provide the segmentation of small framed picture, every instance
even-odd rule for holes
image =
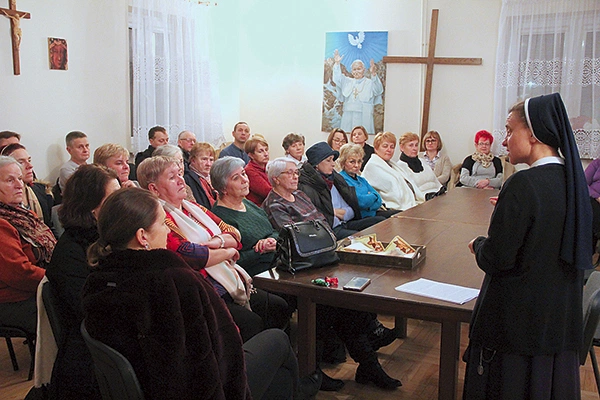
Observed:
[[[49,37],[48,41],[49,61],[50,69],[55,70],[68,70],[68,58],[67,43],[65,39],[57,38],[53,38]]]

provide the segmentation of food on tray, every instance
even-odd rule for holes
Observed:
[[[362,236],[354,239],[352,241],[353,245],[355,243],[361,243],[365,245],[369,248],[376,252],[380,252],[384,251],[384,247],[382,243],[378,241],[375,234],[371,234],[371,235]]]
[[[405,256],[412,257],[416,252],[416,250],[402,238],[398,236],[394,237],[390,243],[385,248],[382,242],[378,241],[375,234],[371,234],[355,238],[352,238],[351,243],[347,246],[341,248],[342,251],[359,253],[376,254],[398,256]]]
[[[395,236],[390,242],[384,252],[392,254],[396,252],[396,250],[400,250],[402,254],[410,254],[415,253],[415,249],[403,239],[399,236]]]

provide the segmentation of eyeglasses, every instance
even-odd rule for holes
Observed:
[[[342,139],[333,139],[332,142],[339,143],[344,143],[346,142]]]
[[[489,146],[492,144],[488,142],[480,142],[476,145],[481,146]]]
[[[299,174],[299,170],[295,169],[296,170],[287,170],[280,173],[283,174],[287,174],[289,176],[294,176],[298,177],[300,173]]]
[[[429,138],[425,140],[425,143],[436,143],[437,141],[437,139]]]

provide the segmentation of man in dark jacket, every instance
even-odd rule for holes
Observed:
[[[319,142],[310,147],[306,153],[308,160],[300,170],[299,189],[306,193],[316,207],[325,217],[335,233],[338,240],[365,229],[386,219],[378,216],[362,218],[354,188],[349,186],[344,179],[334,169],[335,161],[340,154],[331,148],[326,142]]]

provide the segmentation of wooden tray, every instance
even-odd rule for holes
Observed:
[[[341,250],[343,247],[350,245],[350,240],[344,239],[339,241],[336,251],[340,259],[340,263],[380,266],[411,270],[415,268],[424,261],[426,254],[426,246],[417,245],[411,244],[411,245],[416,251],[416,255],[413,257],[405,257],[393,255],[373,254],[365,253],[349,252]],[[382,242],[384,249],[389,243]]]

